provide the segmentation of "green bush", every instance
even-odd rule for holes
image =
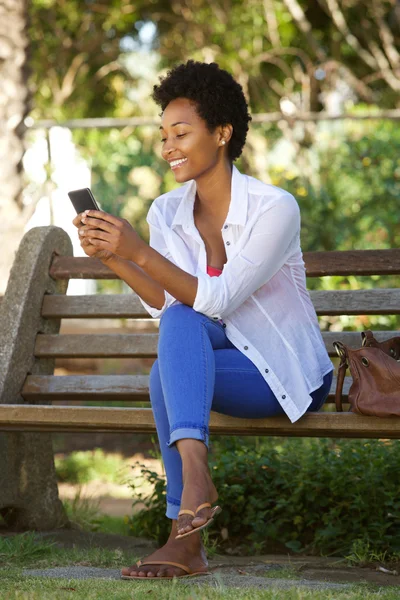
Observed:
[[[122,458],[118,455],[107,454],[97,447],[94,451],[83,451],[73,452],[66,456],[55,458],[55,463],[57,478],[59,482],[66,482],[74,484],[82,484],[94,480],[100,480],[115,483],[120,483],[122,476],[123,470],[126,469],[126,465]]]
[[[235,438],[222,438],[214,442],[210,458],[213,479],[219,493],[219,503],[224,509],[210,529],[211,539],[217,539],[221,550],[234,547],[243,554],[267,552],[272,542],[284,544],[290,551],[314,554],[343,555],[352,551],[357,540],[369,545],[376,552],[386,552],[388,556],[400,553],[400,498],[398,492],[400,484],[400,447],[398,443],[386,440],[279,439],[265,438],[254,447],[254,440]],[[137,501],[145,502],[146,508],[133,516],[130,525],[132,534],[150,536],[164,544],[169,532],[170,522],[165,517],[165,480],[155,473],[143,468],[142,475],[155,485],[152,495],[146,499],[138,494]],[[220,531],[226,528],[229,537],[223,541]]]

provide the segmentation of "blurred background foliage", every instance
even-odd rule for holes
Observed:
[[[392,1],[337,3],[295,0],[217,0],[211,4],[201,0],[172,1],[156,0],[111,0],[33,0],[30,8],[32,117],[62,120],[81,117],[118,117],[139,116],[157,119],[161,111],[150,98],[153,86],[168,69],[190,58],[217,63],[230,72],[242,85],[252,114],[285,111],[288,118],[272,123],[252,122],[243,154],[235,164],[241,171],[292,192],[300,204],[302,219],[302,251],[337,250],[398,247],[400,242],[399,208],[400,204],[400,133],[396,120],[300,122],[290,118],[298,112],[325,110],[331,114],[398,107],[400,84],[399,61],[400,17],[398,6]],[[74,129],[74,140],[92,167],[92,188],[103,209],[128,219],[144,239],[149,240],[145,217],[153,199],[178,185],[161,155],[160,134],[154,125],[105,129]],[[357,283],[341,277],[309,282],[309,287],[357,287]],[[399,326],[397,317],[385,317],[381,328]],[[121,291],[121,282],[106,282],[107,289]],[[380,285],[378,277],[365,285]]]

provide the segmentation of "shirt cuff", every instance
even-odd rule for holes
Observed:
[[[198,281],[197,291],[193,307],[194,310],[216,320],[222,318],[221,315],[214,311],[216,308],[212,302],[208,301],[209,298],[214,298],[216,291],[212,289],[217,286],[217,278],[210,277],[199,270],[196,274]]]
[[[169,306],[173,304],[174,298],[164,290],[165,299],[164,304],[161,309],[158,309],[149,305],[139,296],[138,297],[145,309],[151,316],[152,318],[156,319],[160,318]]]

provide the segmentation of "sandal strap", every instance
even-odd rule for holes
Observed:
[[[204,504],[199,505],[195,512],[192,511],[188,509],[181,509],[183,510],[179,511],[178,516],[180,516],[184,514],[188,514],[193,517],[202,509],[207,507],[211,508],[211,504],[208,502],[202,503]]]
[[[190,574],[191,570],[186,566],[179,563],[168,561],[158,560],[160,561],[152,561],[140,562],[140,565],[137,566],[156,565],[167,565],[174,566],[180,568],[188,574]]]
[[[193,511],[186,509],[182,509],[184,510],[179,511],[178,516],[180,516],[184,514],[188,514],[192,516],[193,517],[195,517],[195,513]]]
[[[206,507],[207,507],[211,508],[211,504],[208,502],[201,504],[196,510],[196,514],[202,509]]]

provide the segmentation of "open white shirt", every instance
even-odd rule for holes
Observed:
[[[316,313],[306,286],[305,266],[300,245],[300,209],[293,195],[282,189],[242,174],[232,165],[231,200],[227,218],[221,230],[226,249],[227,261],[219,278],[207,275],[207,261],[205,245],[194,223],[193,213],[196,190],[195,180],[156,198],[150,208],[146,219],[150,229],[150,246],[186,272],[198,278],[198,288],[193,309],[215,320],[222,320],[228,339],[255,364],[291,421],[295,422],[304,414],[312,401],[310,393],[322,386],[324,376],[334,368],[323,342]],[[139,298],[145,308],[153,318],[159,318],[169,306],[180,302],[165,291],[165,303],[161,309],[155,309]]]

